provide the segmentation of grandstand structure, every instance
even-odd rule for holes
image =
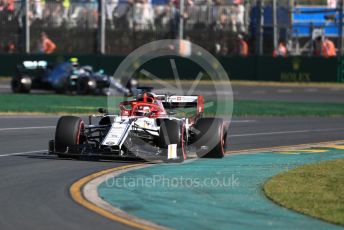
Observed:
[[[13,1],[14,5],[12,10],[0,10],[0,52],[5,52],[5,48],[8,43],[16,43],[16,52],[35,53],[40,32],[45,31],[57,45],[57,52],[66,53],[88,53],[126,54],[142,44],[158,39],[175,38],[183,37],[191,40],[211,50],[214,46],[213,41],[220,40],[229,45],[237,33],[246,33],[248,25],[247,16],[249,5],[245,1],[235,0],[220,1],[216,0],[205,1],[200,0],[90,0],[1,0],[0,1]],[[182,13],[180,5],[184,8]]]
[[[166,0],[0,0],[0,53],[10,52],[21,53],[38,53],[37,44],[40,32],[45,31],[57,46],[56,53],[71,54],[92,54],[97,53],[106,54],[125,55],[141,45],[154,40],[172,38],[179,38],[188,39],[219,55],[232,55],[238,33],[244,35],[249,45],[251,54],[271,54],[279,39],[283,39],[287,42],[290,54],[295,55],[308,55],[312,53],[312,40],[317,36],[321,35],[329,37],[335,41],[340,52],[343,42],[343,0],[336,0],[336,5],[329,6],[329,0]],[[219,46],[221,50],[215,50]]]
[[[343,0],[337,0],[335,5],[328,5],[328,0],[297,1],[297,0],[282,1],[264,0],[259,10],[257,6],[253,6],[250,17],[250,34],[255,35],[258,39],[261,35],[262,46],[264,50],[261,54],[271,53],[273,48],[277,46],[277,42],[280,38],[287,43],[290,55],[313,55],[313,43],[315,38],[319,36],[328,37],[336,43],[339,51],[341,51],[343,35],[343,4]],[[276,6],[272,3],[277,2]]]
[[[316,37],[321,36],[331,38],[337,45],[339,53],[343,53],[343,9],[343,2],[341,1],[337,4],[332,6],[314,5],[309,6],[301,5],[293,7],[291,22],[292,28],[292,37],[296,42],[294,48],[296,54],[301,54],[306,52],[310,54],[312,53],[312,42]]]

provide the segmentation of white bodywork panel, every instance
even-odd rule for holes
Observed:
[[[164,102],[181,103],[197,103],[198,97],[199,96],[176,96],[176,95],[168,97],[169,98],[165,98],[165,96],[163,95],[158,95],[156,96],[159,97],[163,99],[160,101]]]
[[[123,117],[117,116],[119,117],[115,117],[114,121],[108,133],[104,139],[102,143],[102,145],[111,146],[120,146],[120,148],[131,130],[135,129],[139,131],[144,129],[148,129],[145,131],[153,135],[159,135],[159,132],[160,128],[156,123],[156,119],[152,118],[142,117],[132,118],[134,117]]]
[[[102,145],[113,146],[121,146],[128,134],[131,126],[131,125],[128,119],[127,121],[121,122],[114,122],[108,133],[104,139]]]
[[[131,130],[143,131],[144,130],[154,136],[159,136],[160,126],[158,126],[156,122],[156,118],[140,117],[132,117],[116,116],[108,133],[104,139],[101,145],[110,146],[117,146],[121,147]],[[168,119],[179,120],[181,119],[175,118],[166,118]]]

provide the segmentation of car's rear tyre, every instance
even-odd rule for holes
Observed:
[[[32,81],[30,77],[26,75],[21,75],[23,76],[18,76],[13,78],[11,82],[11,87],[13,92],[16,93],[29,93],[31,89],[32,83]]]
[[[64,157],[68,157],[68,154],[66,154],[67,148],[68,146],[81,144],[82,140],[81,134],[84,127],[84,123],[80,117],[70,116],[62,116],[58,121],[55,133],[55,151],[59,157],[63,158]]]
[[[203,158],[223,158],[225,154],[225,148],[227,136],[228,125],[222,119],[218,118],[200,118],[194,126],[195,130],[194,147],[195,145],[196,149],[197,156]]]
[[[180,163],[187,159],[186,152],[186,143],[185,126],[184,122],[178,120],[174,120],[162,119],[158,121],[160,122],[160,127],[159,138],[160,148],[162,149],[164,154],[162,155],[166,156],[164,162],[169,163]],[[168,147],[172,144],[177,144],[177,149],[176,153],[177,157],[176,159],[168,159]]]

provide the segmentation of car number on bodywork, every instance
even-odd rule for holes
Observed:
[[[120,145],[122,140],[126,137],[126,135],[128,128],[131,125],[127,123],[114,123],[109,131],[102,144],[105,145],[109,146]]]

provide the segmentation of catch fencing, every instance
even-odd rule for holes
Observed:
[[[25,1],[14,1],[14,9],[0,8],[0,52],[16,52],[39,53],[38,45],[41,32],[45,32],[48,36],[57,46],[56,53],[90,54],[94,53],[113,54],[127,54],[141,45],[153,40],[183,37],[201,45],[210,50],[216,49],[216,44],[221,42],[227,44],[221,49],[228,54],[232,48],[226,45],[232,43],[238,33],[248,34],[248,18],[249,4],[240,4],[240,8],[230,0],[226,2],[214,1],[185,1],[183,13],[180,9],[180,4],[176,1],[156,0],[152,2],[124,0],[75,1],[65,0],[60,1],[44,0],[27,0]],[[16,47],[9,50],[11,45]]]

